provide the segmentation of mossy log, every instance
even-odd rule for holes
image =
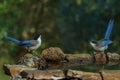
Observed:
[[[66,63],[65,64],[65,65],[72,66],[85,65],[93,63],[93,59],[94,60],[92,56],[89,54],[68,54],[66,55],[68,60],[70,61]]]
[[[31,70],[26,70],[22,72],[21,71],[21,75],[23,78],[32,79],[36,80],[47,79],[57,80],[65,78],[65,76],[62,70],[33,70],[35,71]]]
[[[68,60],[70,61],[66,63],[64,63],[65,67],[66,65],[69,66],[78,66],[82,65],[97,64],[104,64],[111,65],[115,65],[120,63],[120,55],[115,53],[111,53],[103,54],[100,53],[96,54],[92,54],[94,55],[86,54],[68,54],[66,55]]]
[[[80,71],[74,70],[68,70],[67,76],[71,78],[77,78],[83,80],[102,80],[102,79],[99,73],[87,72]]]
[[[104,70],[100,72],[102,73],[101,74],[103,78],[103,80],[120,80],[120,70]]]
[[[24,80],[22,79],[26,80],[30,79],[34,80],[45,79],[55,79],[53,80],[57,79],[55,80],[62,79],[67,79],[71,80],[71,79],[75,80],[73,79],[88,80],[119,80],[120,78],[119,73],[120,75],[120,70],[103,70],[99,72],[93,73],[95,72],[87,72],[76,70],[69,70],[68,69],[67,74],[63,71],[65,70],[59,70],[61,69],[57,70],[53,70],[55,69],[49,70],[37,70],[34,68],[29,68],[25,66],[21,65],[4,65],[4,70],[6,74],[12,77],[12,80],[16,80],[20,79],[18,80]]]
[[[87,72],[74,70],[68,70],[67,76],[73,78],[77,78],[81,80],[120,80],[120,75],[119,77],[120,71],[120,70],[104,70],[100,72],[96,73],[91,72]]]
[[[7,64],[3,65],[3,68],[6,74],[11,76],[14,77],[15,75],[19,75],[23,70],[36,70],[38,68],[30,68],[24,65],[12,65]]]

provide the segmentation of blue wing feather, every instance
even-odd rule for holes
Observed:
[[[104,41],[102,45],[99,46],[99,48],[106,46],[112,43],[112,41],[111,40],[107,40],[105,41]]]
[[[19,44],[21,41],[18,40],[8,36],[4,36],[4,38],[15,43]]]
[[[22,46],[35,46],[36,45],[35,42],[30,41],[28,40],[24,41],[20,41],[11,37],[5,35],[4,38],[5,36],[5,40],[6,39],[13,42],[18,44]]]
[[[20,43],[20,45],[25,46],[35,46],[37,44],[30,42],[32,41],[24,41]]]
[[[114,20],[110,20],[108,24],[108,26],[105,36],[104,40],[105,39],[109,39],[113,26]]]

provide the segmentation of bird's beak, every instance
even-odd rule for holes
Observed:
[[[39,34],[42,35],[42,33]]]

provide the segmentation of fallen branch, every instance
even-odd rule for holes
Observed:
[[[22,72],[21,71],[21,76],[28,79],[36,79],[34,80],[39,79],[51,79],[56,80],[65,78],[65,76],[62,70],[33,70],[35,71],[31,70],[26,70]]]
[[[81,79],[79,80],[120,80],[120,75],[119,77],[120,71],[120,70],[103,70],[100,72],[98,73],[88,72],[73,70],[68,70],[67,76],[69,77]]]
[[[66,55],[68,60],[70,61],[68,63],[64,63],[65,67],[66,65],[69,66],[78,66],[82,65],[97,64],[102,64],[115,65],[120,63],[120,55],[115,53],[111,53],[103,54],[100,53],[96,54],[92,54],[94,55],[86,54],[68,54]]]
[[[38,68],[30,68],[26,66],[22,65],[11,65],[7,64],[9,65],[6,64],[2,66],[4,67],[3,68],[6,74],[11,76],[14,77],[15,75],[19,75],[23,70],[36,70]]]

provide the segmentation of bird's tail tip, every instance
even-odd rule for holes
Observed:
[[[114,19],[112,18],[111,17],[110,22],[114,22]]]

